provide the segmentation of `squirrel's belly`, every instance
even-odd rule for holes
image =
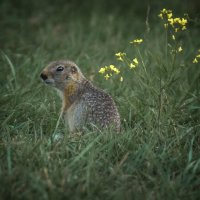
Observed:
[[[85,125],[87,116],[87,110],[83,103],[79,102],[80,103],[75,103],[70,106],[64,113],[64,118],[66,124],[67,122],[70,132],[74,132],[78,131]]]

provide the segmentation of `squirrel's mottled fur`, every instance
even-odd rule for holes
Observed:
[[[98,127],[103,128],[107,128],[113,126],[116,131],[120,131],[120,117],[116,106],[110,95],[102,90],[97,88],[89,81],[85,78],[79,68],[74,62],[70,61],[61,60],[52,62],[41,72],[41,77],[46,84],[53,86],[61,92],[63,99],[62,112],[65,120],[68,125],[70,132],[76,132],[81,130],[85,126]]]

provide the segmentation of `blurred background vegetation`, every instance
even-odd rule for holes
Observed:
[[[150,9],[149,18],[150,28],[154,29],[157,24],[157,13],[163,8],[170,8],[174,9],[177,15],[185,13],[188,13],[191,19],[190,23],[190,27],[199,26],[199,12],[200,4],[198,0],[186,1],[171,1],[159,2],[155,0],[142,2],[126,0],[117,2],[104,0],[70,1],[59,0],[57,1],[46,0],[42,1],[9,0],[5,1],[1,1],[1,11],[0,15],[1,19],[1,41],[1,49],[12,51],[18,49],[17,53],[42,48],[50,54],[61,49],[65,49],[65,53],[64,56],[80,57],[81,52],[87,54],[84,50],[85,46],[82,45],[82,48],[78,48],[83,41],[93,48],[101,48],[94,44],[98,42],[103,44],[109,42],[107,45],[111,46],[115,48],[123,45],[123,41],[113,40],[120,33],[126,41],[136,35],[143,35],[145,32],[145,22],[147,14],[148,5]],[[69,50],[75,48],[76,52]],[[94,45],[89,45],[91,43]]]
[[[102,199],[199,199],[200,171],[199,144],[200,72],[199,63],[193,65],[192,61],[200,46],[200,0],[164,1],[151,0],[147,1],[125,0],[121,1],[91,0],[80,1],[76,0],[34,0],[0,0],[0,47],[1,51],[0,62],[0,120],[1,124],[0,149],[0,199],[7,199]],[[86,77],[111,94],[115,100],[120,112],[124,134],[116,137],[114,133],[100,135],[93,132],[87,134],[78,139],[68,138],[67,133],[61,143],[54,143],[52,137],[59,114],[61,101],[54,92],[43,85],[39,78],[39,74],[46,64],[55,59],[71,59],[79,65]],[[114,80],[105,81],[98,73],[99,67],[108,64],[119,64],[116,60],[114,54],[119,51],[124,51],[134,56],[135,52],[128,42],[136,38],[144,38],[144,45],[140,47],[147,69],[148,77],[138,68],[138,75],[144,80],[142,85],[138,84],[137,77],[127,73],[122,84]],[[164,30],[158,15],[162,8],[172,9],[175,16],[181,16],[185,13],[189,15],[187,29],[178,39],[182,42],[183,51],[172,71],[169,62],[164,54],[165,37]],[[62,122],[58,129],[58,133],[66,133]],[[168,84],[171,76],[175,77],[175,81]],[[159,60],[160,65],[155,60]]]

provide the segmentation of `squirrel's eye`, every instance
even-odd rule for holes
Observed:
[[[57,71],[63,71],[64,69],[64,67],[62,66],[58,66],[56,70]]]

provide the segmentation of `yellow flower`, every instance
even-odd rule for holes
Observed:
[[[167,12],[167,11],[164,7],[161,11],[161,13],[166,14]]]
[[[131,69],[136,67],[137,66],[132,63],[131,62],[129,66]]]
[[[117,69],[115,70],[116,74],[119,74],[120,72],[121,71]]]
[[[179,30],[179,28],[175,28],[175,32],[178,32]]]
[[[107,80],[111,77],[107,74],[104,76],[106,80]]]
[[[143,41],[143,39],[136,39],[132,41],[129,42],[132,44],[141,44]]]
[[[176,40],[175,35],[172,35],[172,39],[175,40],[175,38]]]
[[[120,52],[119,52],[115,54],[117,57],[122,56],[126,56],[126,53]]]
[[[169,18],[173,17],[172,16],[172,13],[168,13],[167,16]]]
[[[166,24],[165,22],[164,27],[167,28],[168,26],[167,22]]]
[[[110,65],[110,69],[114,71],[115,70],[115,66],[114,65]]]
[[[138,64],[138,62],[137,58],[134,58],[133,61],[137,66]]]
[[[183,50],[181,46],[178,48],[178,52],[181,52]]]
[[[120,73],[120,69],[119,71],[116,67],[114,71],[117,75],[118,74]]]
[[[196,57],[196,58],[200,58],[200,54],[199,53]]]
[[[126,55],[126,53],[119,52],[114,55],[118,58],[116,59],[122,61],[125,59],[123,59]]]
[[[175,19],[168,19],[168,21],[172,22],[169,24],[173,25],[176,24],[182,26],[182,30],[185,30],[186,29],[187,19],[183,18],[182,19],[178,18],[173,18]]]
[[[100,67],[99,73],[104,74],[106,70],[105,66],[104,68],[103,66],[101,69]]]
[[[161,13],[157,16],[162,19],[163,19],[163,14]]]
[[[173,31],[177,32],[181,30],[185,30],[186,29],[186,25],[188,22],[186,18],[181,18],[179,17],[173,18],[173,14],[171,10],[168,10],[164,8],[164,9],[161,10],[159,15],[158,16],[162,19],[166,19],[164,20],[168,22],[169,23],[165,23],[164,26],[166,29],[169,25],[175,30]]]
[[[184,26],[183,25],[182,30],[186,30],[186,26]]]
[[[173,19],[174,23],[180,23],[181,22],[180,18],[175,18]]]
[[[121,56],[121,52],[117,53],[114,55],[117,57]]]
[[[123,61],[123,58],[122,57],[118,57],[117,60],[122,61]]]
[[[111,72],[112,71],[113,71],[117,74],[121,73],[119,72],[121,71],[114,66],[115,65],[110,65]]]
[[[173,26],[174,22],[174,20],[175,19],[171,18],[169,20],[168,18],[168,22],[171,23],[169,24]]]
[[[163,14],[168,14],[173,12],[170,10],[168,10],[164,8],[164,9],[161,10],[162,15]]]
[[[198,63],[198,60],[195,58],[193,61],[193,63]]]
[[[123,77],[121,75],[120,80],[121,83],[123,81]]]
[[[182,20],[180,20],[180,24],[183,26],[185,26],[187,23],[187,19],[182,18]]]

